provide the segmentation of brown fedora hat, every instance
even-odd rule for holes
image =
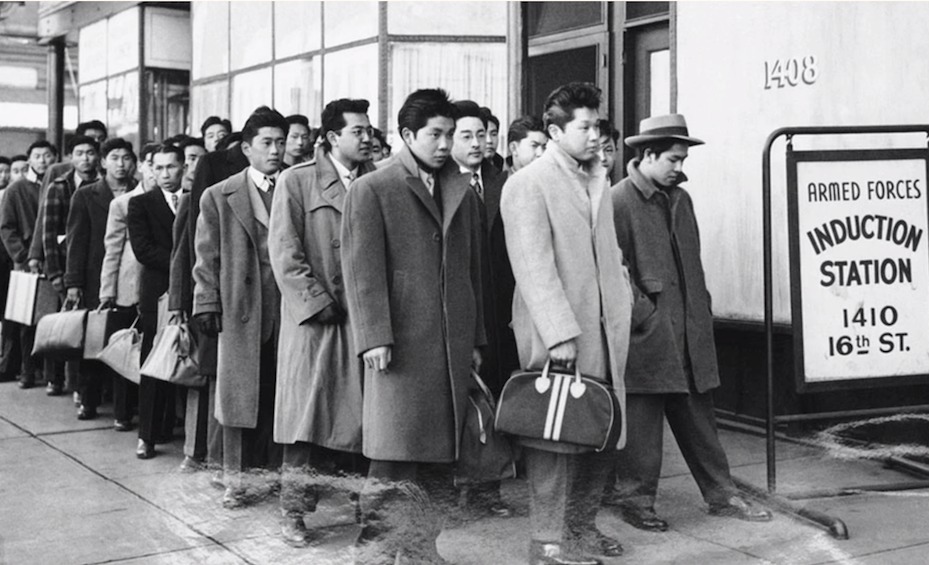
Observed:
[[[660,139],[675,139],[691,145],[702,145],[705,141],[689,136],[688,130],[684,116],[680,114],[669,114],[647,118],[640,121],[639,135],[631,136],[624,140],[625,144],[634,148],[648,142]]]

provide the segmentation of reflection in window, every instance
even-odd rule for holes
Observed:
[[[228,80],[224,78],[218,81],[191,87],[191,128],[194,135],[199,135],[199,127],[208,116],[215,115],[226,119],[229,115],[229,87]],[[233,123],[233,129],[240,130],[244,123]]]
[[[650,76],[650,115],[652,116],[670,113],[670,78],[671,74],[670,67],[670,51],[667,49],[657,51],[650,52],[649,70]]]
[[[230,63],[232,71],[270,61],[272,57],[272,3],[259,1],[243,1],[241,2],[230,2]]]
[[[107,86],[106,79],[95,83],[87,84],[80,86],[79,93],[79,119],[82,121],[87,121],[95,119],[105,121],[107,117]]]
[[[275,94],[274,107],[284,115],[297,114],[307,115],[311,124],[319,125],[321,112],[322,84],[320,71],[319,58],[313,58],[308,60],[299,60],[277,65],[274,71],[274,90]]]
[[[229,2],[191,2],[192,44],[192,78],[197,79],[229,72]]]
[[[136,70],[125,74],[112,77],[108,80],[106,122],[111,136],[122,137],[138,145],[139,125],[138,121],[139,115],[139,74]]]
[[[527,29],[530,37],[549,35],[575,29],[593,26],[603,23],[603,3],[599,2],[526,2]]]
[[[372,124],[378,123],[378,100],[379,82],[378,47],[375,43],[364,46],[330,53],[326,54],[323,95],[326,102],[342,97],[367,99],[370,103],[369,117]]]
[[[261,69],[233,76],[232,81],[231,114],[231,119],[234,126],[244,124],[248,117],[257,107],[271,104],[272,78],[271,67]]]
[[[88,82],[105,77],[107,73],[107,20],[102,20],[80,29],[78,55],[78,69],[81,82]]]
[[[324,17],[325,21],[324,34],[324,42],[327,48],[362,39],[378,36],[378,24],[379,20],[378,3],[371,1],[354,1],[350,2],[324,2]]]
[[[395,43],[390,46],[391,54],[392,79],[389,92],[389,102],[388,131],[396,135],[396,115],[406,97],[416,89],[441,87],[447,90],[453,99],[470,99],[482,106],[489,106],[501,122],[501,130],[505,132],[510,119],[507,115],[507,70],[506,45],[502,43],[489,44],[471,43],[466,44],[444,43]]]
[[[299,2],[274,2],[274,15],[275,27],[274,31],[275,51],[275,58],[280,59],[319,49],[321,45],[321,1],[301,1]]]
[[[390,34],[413,35],[460,35],[505,36],[507,31],[507,3],[501,2],[449,1],[437,2],[407,1],[401,0],[387,2],[388,18],[388,30]]]

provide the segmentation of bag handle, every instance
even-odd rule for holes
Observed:
[[[492,408],[495,410],[495,404],[494,397],[485,383],[480,377],[478,373],[472,368],[471,373],[472,377],[484,395],[488,400]]]
[[[544,365],[541,377],[545,379],[549,378],[550,367],[555,364],[550,357]],[[574,382],[582,382],[582,377],[579,368],[575,361],[574,374]]]

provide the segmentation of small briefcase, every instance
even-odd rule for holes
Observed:
[[[601,380],[581,375],[579,371],[569,373],[550,368],[550,360],[541,371],[524,371],[513,374],[504,386],[498,404],[495,424],[498,431],[522,437],[574,445],[601,451],[617,444],[622,432],[622,419],[619,401],[610,385]]]
[[[87,309],[76,309],[45,315],[37,324],[32,355],[41,355],[58,360],[70,360],[79,359],[83,357],[85,328],[87,313]]]
[[[4,313],[4,320],[14,322],[28,326],[34,326],[44,315],[58,311],[60,298],[58,293],[47,279],[39,275],[20,271],[12,271],[10,275],[10,279]]]
[[[98,355],[107,344],[110,337],[115,331],[131,327],[137,316],[136,308],[112,308],[110,309],[98,309],[88,312],[86,326],[83,356],[84,360],[96,360]]]

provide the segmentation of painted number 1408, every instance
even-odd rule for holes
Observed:
[[[765,89],[791,87],[797,86],[802,83],[809,85],[813,84],[817,79],[819,74],[814,55],[809,55],[800,59],[792,58],[784,60],[765,61]]]

